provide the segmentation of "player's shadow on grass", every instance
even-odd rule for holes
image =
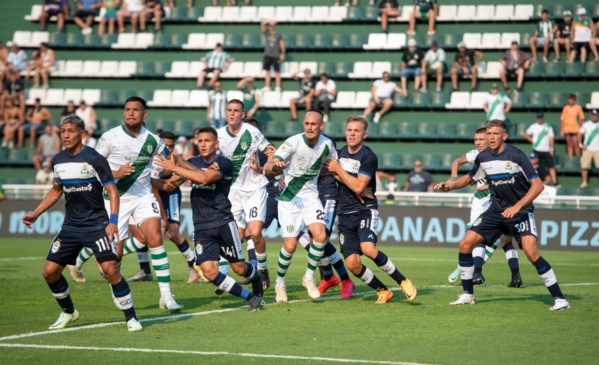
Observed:
[[[479,296],[476,300],[477,304],[488,302],[512,302],[516,301],[521,302],[524,300],[533,300],[550,306],[554,304],[553,298],[548,294],[532,294],[514,291],[511,295],[505,294],[505,296],[499,296],[488,298],[483,297],[485,296]],[[582,299],[577,295],[569,295],[565,292],[566,299],[570,302]]]

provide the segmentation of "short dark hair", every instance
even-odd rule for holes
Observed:
[[[323,76],[327,78],[329,78],[328,74],[324,73],[323,72],[320,76],[320,77],[324,77]]]
[[[547,9],[543,9],[541,12],[541,14],[545,13],[549,14],[549,11]]]
[[[125,101],[125,105],[130,102],[139,102],[144,110],[147,108],[147,104],[145,100],[142,98],[138,96],[131,96]]]
[[[207,133],[213,134],[214,138],[218,140],[218,135],[216,129],[215,129],[212,127],[202,127],[204,128],[200,128],[198,134]]]
[[[505,122],[506,121],[503,121],[495,119],[496,120],[492,120],[487,123],[487,129],[493,127],[499,127],[507,131],[507,126]]]
[[[475,132],[475,134],[480,134],[485,133],[486,135],[486,129],[488,128],[484,127],[480,127],[482,128],[478,128]]]
[[[83,130],[85,129],[85,122],[78,116],[74,114],[70,114],[70,115],[65,116],[62,120],[60,124],[62,127],[62,125],[70,123]]]
[[[169,131],[162,131],[159,135],[160,138],[162,139],[166,138],[167,139],[171,139],[175,140],[175,134]]]
[[[577,95],[575,94],[569,94],[568,98],[571,99],[577,100],[575,99],[577,99]]]
[[[307,109],[306,114],[311,112],[319,114],[321,118],[324,118],[324,116],[322,112],[316,109],[313,108],[308,110]]]
[[[248,119],[244,120],[244,123],[247,123],[252,125],[256,128],[259,128],[259,122],[254,118],[250,118],[252,119]]]
[[[232,104],[237,104],[241,106],[242,112],[244,109],[244,105],[243,101],[242,101],[238,99],[232,99],[227,102],[227,105]]]

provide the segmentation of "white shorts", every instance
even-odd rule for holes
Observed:
[[[150,218],[154,218],[161,219],[160,208],[158,203],[153,195],[149,195],[137,198],[135,201],[121,201],[119,211],[118,232],[120,241],[129,238],[129,230],[128,228],[129,224],[134,224],[139,228],[142,222]],[[110,215],[110,201],[105,199],[105,207]]]
[[[486,211],[487,211],[490,205],[490,195],[482,199],[473,198],[471,205],[470,216],[470,220],[467,226],[468,227],[470,227],[479,216]]]
[[[283,238],[293,237],[295,238],[300,230],[303,222],[307,226],[314,223],[320,223],[325,225],[325,214],[320,199],[316,198],[312,200],[304,200],[300,202],[291,202],[279,201],[278,206],[278,220],[281,226],[282,234]]]
[[[235,189],[231,189],[228,197],[231,203],[231,211],[235,221],[240,228],[245,228],[247,223],[258,220],[259,221],[264,222],[266,217],[266,206],[268,194],[265,187],[252,192],[245,192]]]

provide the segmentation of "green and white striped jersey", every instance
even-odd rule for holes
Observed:
[[[306,199],[318,199],[317,181],[320,174],[321,168],[326,160],[330,158],[338,158],[337,152],[331,140],[322,134],[314,147],[310,146],[307,141],[303,133],[292,136],[287,139],[279,148],[273,157],[285,162],[290,161],[290,164],[284,172],[286,187],[278,196],[278,200],[285,201],[300,201]]]
[[[230,59],[230,55],[226,52],[222,52],[212,51],[206,54],[205,58],[208,68],[213,68],[222,70],[224,63]]]
[[[546,21],[540,20],[537,24],[536,30],[539,34],[539,37],[545,37],[551,33],[555,24],[554,24],[552,20],[548,20]]]

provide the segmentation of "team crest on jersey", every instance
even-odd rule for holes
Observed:
[[[83,163],[81,169],[81,175],[84,176],[88,176],[90,172],[89,169],[89,165],[87,163]]]
[[[61,246],[61,240],[59,239],[55,240],[57,241],[52,242],[51,248],[51,252],[53,253],[57,253],[59,250]]]
[[[152,145],[148,145],[147,148],[148,153],[151,154],[152,154],[154,150],[154,146]]]
[[[343,234],[341,233],[339,236],[339,240],[341,245],[343,245],[345,240],[345,238]]]
[[[244,142],[240,142],[240,145],[242,149],[243,150],[245,151],[246,150],[250,147],[249,146],[247,142],[243,141]]]
[[[506,163],[505,167],[506,171],[512,171],[512,165],[511,161],[506,161]]]
[[[480,217],[476,219],[472,225],[473,226],[478,226],[482,221],[482,217]]]
[[[288,225],[287,224],[286,229],[288,233],[293,233],[294,229],[294,226],[292,225]]]
[[[199,243],[201,242],[196,242],[195,247],[196,255],[198,256],[202,254],[203,252],[203,246]]]

